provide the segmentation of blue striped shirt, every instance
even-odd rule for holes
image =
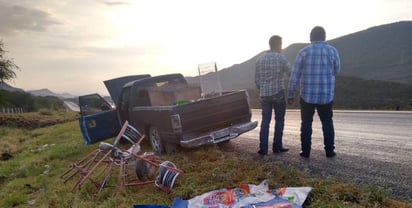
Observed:
[[[288,98],[294,98],[294,93],[299,84],[301,88],[301,97],[305,102],[315,104],[327,104],[334,100],[335,77],[340,71],[340,58],[337,49],[323,41],[315,41],[303,48],[298,54],[295,61],[289,83],[288,92]]]
[[[285,89],[285,80],[286,76],[290,74],[291,69],[291,65],[283,54],[273,51],[266,51],[261,55],[259,56],[256,62],[255,75],[255,83],[260,93],[260,97],[272,96]]]

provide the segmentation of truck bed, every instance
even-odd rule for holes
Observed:
[[[227,92],[220,96],[203,99],[199,99],[182,105],[152,106],[142,107],[134,107],[132,111],[131,122],[140,129],[148,130],[148,126],[154,125],[158,128],[160,136],[167,142],[176,143],[180,143],[186,140],[190,140],[201,135],[205,134],[225,128],[250,122],[251,117],[251,113],[248,101],[248,93],[244,90]],[[178,115],[180,122],[181,129],[177,130],[172,127],[171,116]]]

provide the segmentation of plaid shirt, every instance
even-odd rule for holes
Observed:
[[[315,41],[303,48],[298,54],[293,67],[288,89],[288,98],[294,98],[294,93],[298,85],[300,84],[301,90],[301,97],[305,102],[315,104],[326,104],[331,102],[334,98],[335,77],[340,71],[340,60],[338,52],[334,47],[329,45],[323,41]]]
[[[290,74],[291,69],[291,65],[283,54],[273,51],[267,51],[258,57],[256,64],[255,75],[255,83],[257,87],[260,92],[260,97],[272,96],[285,89],[285,77]]]

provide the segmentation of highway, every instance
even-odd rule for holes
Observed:
[[[69,101],[64,101],[64,103],[68,109],[68,110],[73,111],[80,112],[80,108],[79,107],[76,103]]]
[[[412,112],[404,111],[334,111],[335,141],[337,156],[330,159],[325,157],[321,124],[316,113],[314,117],[312,141],[312,150],[310,159],[304,159],[299,157],[300,147],[300,110],[288,110],[286,114],[283,145],[291,150],[286,153],[266,156],[265,161],[278,162],[297,167],[313,177],[326,178],[332,178],[353,184],[374,185],[383,187],[396,198],[411,200],[412,192]],[[246,151],[253,155],[258,151],[259,126],[255,129],[242,135],[238,138],[230,142],[229,146],[235,151]],[[252,114],[252,120],[261,120],[261,110],[253,109]],[[273,129],[274,121],[272,117],[270,137],[270,148],[273,138]]]

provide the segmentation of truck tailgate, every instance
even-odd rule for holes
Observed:
[[[204,132],[209,132],[218,129],[231,126],[231,125],[250,122],[251,114],[250,107],[248,101],[248,93],[244,90],[232,92],[220,96],[206,99],[184,105],[178,106],[175,109],[175,113],[179,114],[182,128],[183,134],[198,134]]]

